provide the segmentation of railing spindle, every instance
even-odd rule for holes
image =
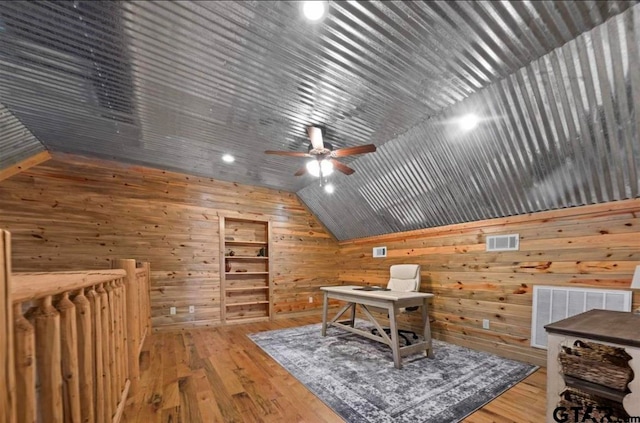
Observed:
[[[62,390],[61,356],[60,333],[60,316],[52,304],[52,296],[47,296],[40,301],[38,310],[35,315],[36,349],[38,382],[40,386],[40,401],[41,411],[40,416],[43,423],[63,423]]]
[[[110,422],[113,412],[112,407],[110,362],[111,362],[111,345],[109,333],[110,329],[110,321],[108,309],[109,308],[108,295],[102,283],[96,289],[101,301],[101,320],[102,324],[100,336],[102,340],[102,356],[103,384],[104,406],[104,416],[105,422]]]
[[[64,422],[68,423],[77,423],[81,422],[80,402],[78,360],[76,313],[75,305],[70,301],[68,292],[65,292],[60,300],[57,304],[57,308],[60,315],[61,342],[63,389]]]
[[[105,291],[107,292],[108,302],[109,330],[108,334],[109,340],[109,381],[111,392],[111,405],[112,415],[115,411],[119,399],[118,380],[116,348],[115,297],[112,281],[108,283],[104,284]]]
[[[78,360],[81,416],[82,422],[89,423],[94,421],[94,405],[93,401],[94,379],[93,347],[92,342],[92,319],[90,302],[84,293],[84,289],[81,289],[78,294],[74,297],[73,301],[76,308],[76,321],[78,340]]]
[[[95,419],[96,423],[109,423],[105,418],[104,376],[103,363],[102,322],[102,309],[101,298],[95,289],[95,287],[91,287],[87,295],[90,303],[92,315],[92,335],[93,355],[92,360],[94,364],[95,372],[93,376],[94,382],[94,388],[93,397],[95,400]]]
[[[16,383],[16,397],[19,403],[17,411],[17,421],[21,423],[34,423],[36,420],[36,399],[35,356],[35,333],[33,325],[25,318],[22,312],[22,304],[14,304],[13,308],[14,314],[14,340]]]

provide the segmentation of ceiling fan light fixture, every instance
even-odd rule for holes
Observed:
[[[333,194],[335,192],[335,188],[334,185],[329,183],[330,184],[325,185],[324,189],[326,193],[331,194]]]
[[[308,20],[313,21],[317,21],[321,19],[325,14],[326,10],[326,6],[325,1],[304,1],[302,6],[302,10],[304,15]]]
[[[319,177],[321,172],[323,176],[328,176],[333,173],[334,167],[332,162],[328,160],[310,160],[306,165],[308,173],[315,177]]]

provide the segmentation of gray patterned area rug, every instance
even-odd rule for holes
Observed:
[[[535,366],[472,350],[440,341],[434,340],[435,359],[429,359],[422,355],[403,357],[403,369],[394,369],[390,348],[383,344],[332,327],[328,328],[326,337],[320,336],[321,324],[314,324],[300,327],[257,333],[249,336],[253,341],[337,413],[348,422],[431,422],[436,423],[457,422],[484,405],[536,370]],[[368,329],[370,325],[360,320],[356,326]]]

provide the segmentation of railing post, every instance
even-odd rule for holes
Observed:
[[[126,322],[127,326],[126,330],[128,365],[130,385],[130,394],[136,394],[138,391],[140,378],[139,359],[138,355],[140,339],[140,316],[141,312],[139,308],[139,287],[137,286],[136,261],[132,259],[117,259],[112,262],[112,268],[117,268],[124,269],[127,274],[125,279],[126,313]]]
[[[117,376],[116,383],[116,390],[119,396],[121,394],[125,384],[126,378],[123,365],[126,357],[125,353],[126,349],[122,340],[124,336],[123,325],[123,319],[121,304],[123,299],[122,296],[121,280],[112,281],[112,285],[114,297],[114,323],[115,327],[114,331],[115,339],[116,361],[115,363]]]
[[[7,381],[5,382],[0,382],[0,419],[5,422],[16,423],[17,419],[17,411],[15,383],[13,324],[13,310],[11,296],[11,240],[10,233],[5,231],[0,230],[0,339],[3,345],[0,345],[0,381]]]
[[[126,303],[126,291],[124,278],[120,278],[117,282],[120,294],[120,316],[121,344],[121,352],[122,358],[121,363],[122,369],[122,373],[124,380],[122,381],[125,385],[128,379],[129,371],[127,340],[127,326]]]

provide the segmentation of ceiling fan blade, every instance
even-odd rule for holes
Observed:
[[[265,151],[266,154],[278,155],[283,156],[306,157],[314,157],[308,153],[300,152],[278,151]]]
[[[352,147],[348,147],[335,150],[331,153],[331,157],[343,157],[353,155],[368,153],[376,151],[376,146],[372,144],[367,144],[369,145],[364,145]]]
[[[307,173],[307,169],[306,166],[303,166],[297,170],[294,175],[295,176],[301,176]]]
[[[334,159],[330,159],[331,162],[334,166],[334,168],[346,175],[350,175],[354,173],[356,171],[355,170],[340,162]]]
[[[313,149],[323,149],[324,147],[321,128],[311,126],[307,128],[308,132],[308,135],[310,139]]]

